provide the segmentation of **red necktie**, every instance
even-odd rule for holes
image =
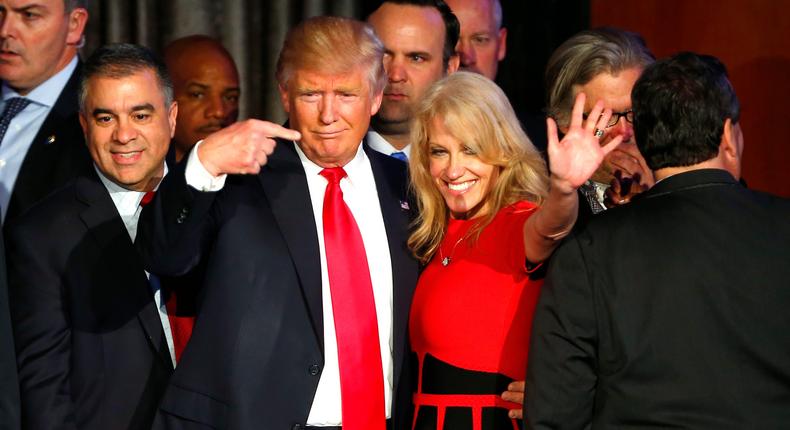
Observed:
[[[386,424],[383,372],[374,297],[365,249],[360,232],[352,214],[343,200],[343,195],[339,182],[347,174],[341,167],[324,169],[321,173],[328,181],[323,206],[323,226],[327,265],[338,349],[342,410],[342,429],[347,430],[385,430]]]
[[[191,335],[194,324],[194,316],[191,311],[184,315],[178,315],[178,295],[176,289],[167,288],[160,283],[160,295],[165,301],[165,305],[170,325],[174,348],[176,363],[180,361],[181,355]],[[144,207],[154,199],[155,191],[147,191],[140,202],[140,206]]]

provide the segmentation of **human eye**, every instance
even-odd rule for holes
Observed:
[[[193,90],[188,93],[188,95],[190,98],[199,100],[205,97],[205,93],[202,91]]]
[[[94,119],[97,124],[102,125],[106,125],[110,124],[113,120],[112,116],[108,114],[99,114],[94,116]]]
[[[227,102],[234,103],[238,103],[239,99],[239,94],[237,93],[229,93],[224,95],[223,94],[223,99]]]
[[[491,41],[491,37],[489,35],[485,34],[477,34],[472,37],[472,42],[479,45],[483,45],[488,43]]]
[[[20,13],[24,21],[32,21],[40,18],[41,14],[38,10],[34,9],[25,9],[20,12]]]
[[[152,116],[150,113],[146,112],[136,112],[132,114],[132,116],[133,120],[137,122],[147,122]]]
[[[413,63],[422,63],[426,61],[427,61],[427,59],[424,55],[420,54],[412,54],[408,56],[409,60]]]
[[[473,156],[477,156],[477,151],[474,149],[466,145],[464,145],[463,148],[463,153],[467,155]]]
[[[431,145],[429,148],[429,155],[433,157],[437,157],[442,156],[447,154],[447,152],[443,147],[436,145]]]

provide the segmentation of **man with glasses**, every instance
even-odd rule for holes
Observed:
[[[556,120],[561,131],[567,131],[573,103],[577,94],[583,91],[587,96],[586,113],[590,110],[595,101],[601,100],[614,111],[607,128],[597,131],[603,146],[617,136],[623,136],[623,142],[609,154],[588,183],[579,189],[588,205],[581,204],[578,224],[583,224],[590,215],[599,213],[610,207],[628,202],[632,196],[649,188],[654,182],[653,177],[635,143],[632,123],[631,92],[633,86],[645,67],[654,62],[654,56],[647,48],[642,38],[638,34],[610,28],[601,28],[578,33],[562,44],[552,55],[548,63],[546,73],[548,106],[547,113]]]

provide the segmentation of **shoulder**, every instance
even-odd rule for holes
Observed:
[[[25,239],[33,237],[54,238],[53,234],[65,233],[68,231],[62,231],[64,225],[68,225],[72,223],[80,206],[77,189],[80,178],[75,178],[51,193],[24,212],[5,227],[5,231],[9,240],[15,237],[19,237]]]

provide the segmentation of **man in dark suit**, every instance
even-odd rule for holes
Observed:
[[[81,93],[81,122],[95,167],[88,175],[80,176],[8,225],[9,292],[19,371],[23,429],[149,429],[157,405],[178,353],[178,324],[172,322],[165,308],[168,282],[148,277],[133,245],[144,195],[155,188],[165,172],[164,158],[174,131],[177,109],[166,68],[149,50],[132,45],[112,45],[98,49],[85,65]]]
[[[722,64],[713,57],[682,53],[647,67],[633,89],[634,126],[638,145],[659,182],[630,204],[607,211],[571,237],[555,253],[534,318],[527,383],[527,414],[530,429],[620,428],[781,429],[790,424],[790,265],[786,264],[790,246],[790,204],[788,200],[749,190],[738,184],[743,143],[739,120],[739,103]]]
[[[48,194],[78,175],[89,171],[91,164],[79,124],[77,96],[80,68],[77,51],[84,41],[83,31],[89,15],[82,0],[44,0],[33,2],[17,0],[0,0],[2,30],[0,34],[0,79],[2,83],[2,119],[0,125],[0,205],[4,222],[13,219]]]
[[[0,232],[0,430],[18,430],[20,425],[19,410],[19,399],[18,380],[13,338],[9,310],[6,276],[6,265],[4,248],[2,238],[2,232]]]
[[[289,32],[279,57],[277,75],[281,98],[293,131],[255,119],[235,124],[203,140],[163,183],[153,204],[142,213],[139,246],[151,272],[177,275],[204,259],[207,263],[203,300],[190,344],[164,395],[154,428],[193,429],[312,428],[377,429],[410,427],[412,386],[408,372],[406,323],[418,267],[405,246],[409,216],[404,163],[361,145],[371,118],[379,108],[386,79],[382,63],[384,48],[368,25],[344,18],[320,17],[305,21]]]

